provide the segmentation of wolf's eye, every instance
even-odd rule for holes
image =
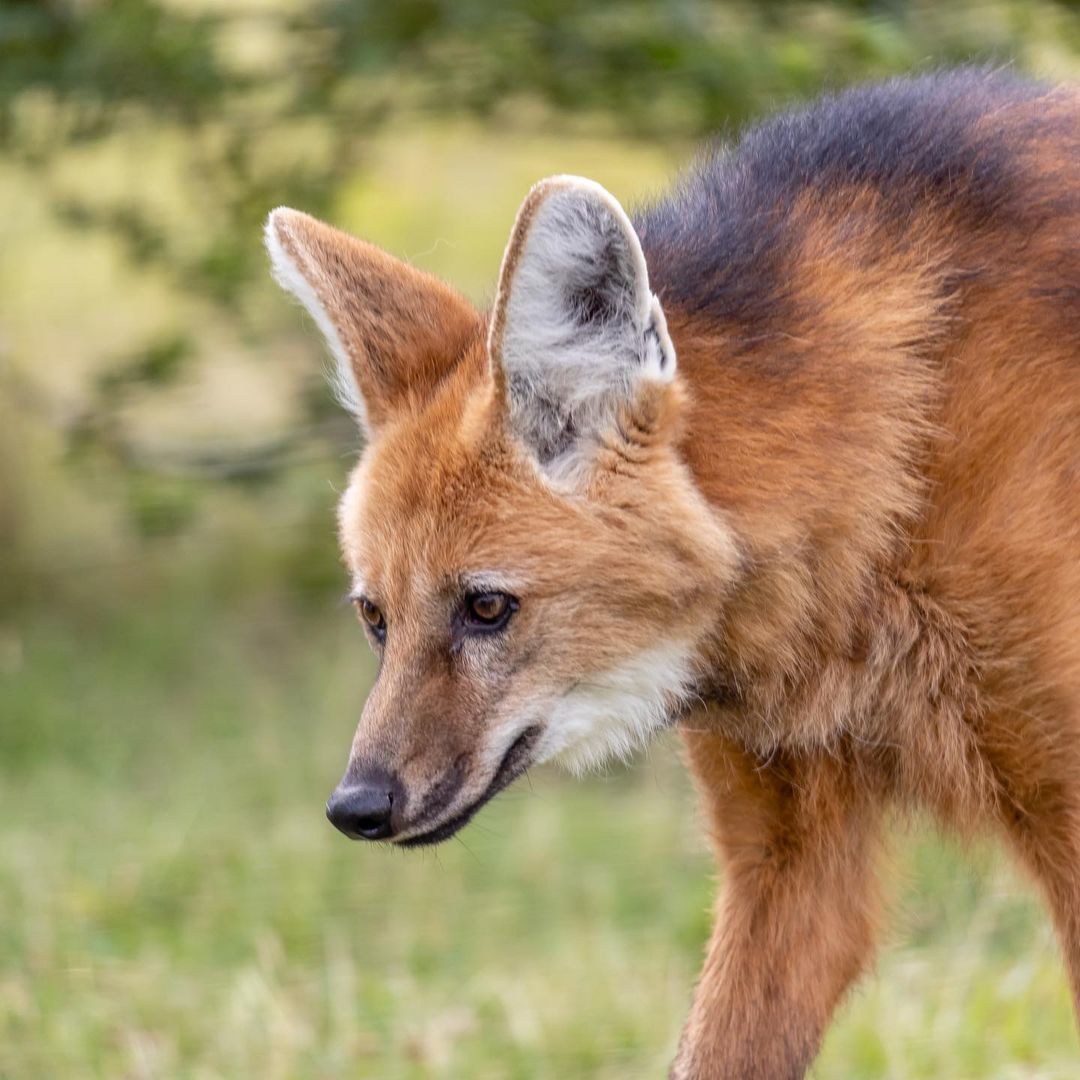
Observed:
[[[380,608],[365,597],[358,597],[354,603],[361,618],[380,642],[385,636],[386,630],[386,623],[385,618]]]
[[[470,629],[483,632],[502,628],[517,609],[519,605],[517,600],[507,594],[499,592],[472,593],[465,599],[465,624]]]

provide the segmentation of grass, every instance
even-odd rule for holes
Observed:
[[[425,854],[349,845],[323,821],[322,802],[341,769],[372,666],[348,614],[288,615],[278,608],[226,612],[193,597],[159,599],[142,613],[86,619],[37,616],[0,634],[0,1078],[183,1077],[660,1077],[673,1048],[709,925],[712,867],[696,827],[694,804],[673,743],[660,745],[632,771],[576,783],[542,770],[504,795],[456,841]],[[875,973],[843,1008],[814,1074],[818,1077],[1074,1077],[1080,1055],[1064,979],[1042,911],[989,851],[960,852],[917,829],[897,838],[898,917]]]

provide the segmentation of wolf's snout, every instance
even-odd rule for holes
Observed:
[[[346,777],[331,795],[326,807],[327,818],[341,832],[352,839],[378,840],[390,838],[395,830],[393,814],[396,805],[399,811],[403,800],[401,785],[389,774],[379,770]]]

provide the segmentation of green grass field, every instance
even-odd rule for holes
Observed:
[[[320,615],[215,610],[194,598],[155,597],[144,613],[80,621],[38,618],[6,630],[0,645],[0,1078],[183,1077],[659,1077],[673,1049],[708,926],[713,874],[675,742],[658,746],[632,770],[577,783],[542,769],[504,795],[455,841],[429,852],[407,853],[345,842],[323,819],[322,803],[341,771],[372,666],[350,613],[332,608]],[[876,972],[844,1007],[815,1072],[817,1077],[1074,1077],[1080,1058],[1065,981],[1041,910],[988,850],[966,855],[914,828],[896,841],[896,915]]]

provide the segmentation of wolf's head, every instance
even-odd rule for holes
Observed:
[[[357,727],[345,776],[327,806],[332,821],[350,836],[422,845],[448,837],[530,764],[554,758],[580,769],[631,751],[679,714],[695,684],[699,653],[736,560],[732,539],[697,490],[679,454],[681,389],[663,309],[651,290],[641,245],[627,216],[613,197],[592,181],[560,176],[537,184],[520,209],[504,258],[494,308],[485,316],[449,287],[377,249],[291,209],[274,210],[265,230],[276,278],[311,312],[334,353],[339,396],[361,425],[368,443],[340,505],[340,537],[354,602],[381,669]]]

